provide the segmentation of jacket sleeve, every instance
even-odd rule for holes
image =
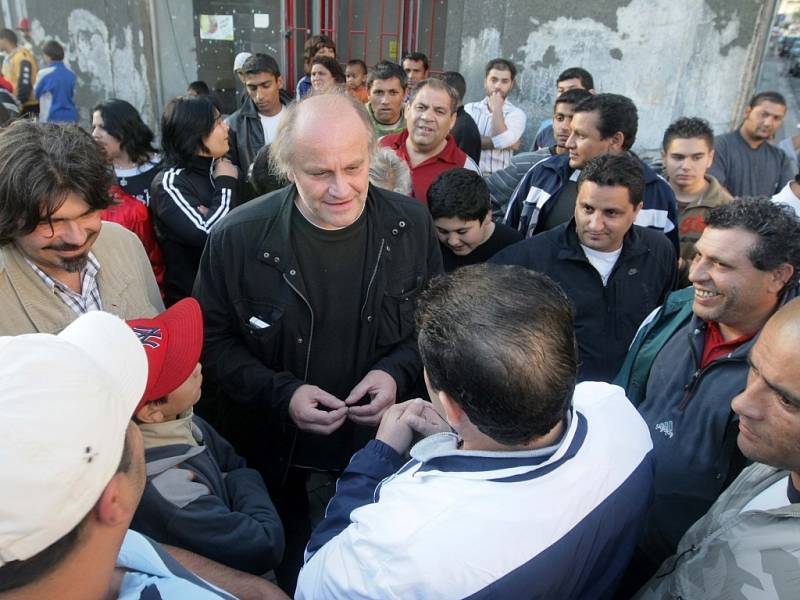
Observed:
[[[237,136],[237,130],[232,116],[227,119],[227,123],[229,127],[228,137],[229,145],[229,149],[226,156],[239,170],[240,177],[241,175],[242,167],[239,156]]]
[[[211,233],[202,254],[192,294],[199,302],[203,310],[205,331],[202,363],[211,369],[215,381],[227,395],[243,404],[258,405],[271,401],[272,412],[283,422],[288,421],[288,406],[293,393],[304,383],[290,372],[278,372],[266,366],[263,361],[254,355],[244,342],[236,317],[236,311],[230,300],[230,293],[227,288],[226,274],[230,267],[224,260],[225,246],[229,231],[223,230]]]
[[[516,110],[510,110],[508,114],[504,115],[504,120],[507,128],[506,131],[492,137],[492,143],[495,149],[502,149],[513,145],[520,139],[525,129],[527,118],[526,114],[522,110],[514,108]]]
[[[391,352],[382,358],[374,365],[373,369],[383,370],[393,377],[397,385],[398,399],[403,398],[420,376],[422,372],[422,364],[417,345],[416,330],[407,339],[397,344]],[[420,287],[424,290],[432,278],[443,273],[443,265],[440,247],[433,226],[430,216],[426,214],[424,219],[425,235],[427,242],[426,272]]]
[[[727,145],[724,140],[717,138],[715,141],[715,152],[712,164],[708,171],[708,174],[716,178],[720,185],[727,189],[727,173],[729,168],[727,152]]]
[[[178,169],[166,169],[159,184],[153,204],[153,209],[158,219],[169,230],[172,237],[184,244],[197,247],[203,247],[210,229],[227,214],[234,203],[237,190],[237,181],[235,177],[222,176],[215,179],[215,189],[210,197],[198,197],[196,190]],[[195,206],[203,205],[209,210],[204,216]]]
[[[36,99],[39,99],[46,92],[50,91],[49,78],[46,72],[40,71],[38,75],[37,80],[34,87],[34,94]]]
[[[152,223],[149,216],[149,211],[141,204],[144,209],[132,225],[131,229],[141,241],[147,255],[159,288],[162,289],[165,270],[164,259],[156,238]]]
[[[33,68],[31,62],[26,59],[21,59],[18,66],[18,70],[15,90],[17,98],[22,102],[24,102],[30,98],[32,90],[33,84],[32,80],[33,76]]]
[[[240,497],[233,498],[230,507],[204,484],[197,481],[190,468],[183,466],[170,469],[148,481],[133,527],[157,538],[160,542],[181,547],[236,569],[256,574],[262,574],[276,566],[282,557],[284,546],[283,530],[263,482],[255,472],[236,475],[230,484],[226,476],[226,488],[235,488]]]
[[[345,470],[336,482],[336,494],[327,507],[325,517],[313,532],[306,549],[305,563],[322,547],[347,527],[350,523],[350,514],[357,508],[374,502],[376,489],[381,481],[398,470],[404,463],[403,457],[383,441],[373,439],[369,441],[365,447],[354,454]]]

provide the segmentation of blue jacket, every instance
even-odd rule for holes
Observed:
[[[35,96],[40,104],[40,122],[55,122],[78,123],[78,113],[73,98],[76,76],[60,61],[52,61],[48,67],[39,71],[38,77],[34,90]]]
[[[579,380],[611,381],[619,369],[640,324],[651,311],[662,303],[675,284],[677,272],[677,263],[669,242],[659,233],[634,225],[625,236],[621,253],[605,285],[597,271],[588,260],[580,245],[573,220],[534,237],[506,247],[491,259],[492,263],[518,265],[546,274],[559,284],[575,307],[575,328],[579,351]]]
[[[569,153],[550,157],[535,164],[528,172],[519,184],[510,199],[505,217],[505,223],[521,232],[527,238],[543,231],[541,226],[546,220],[546,216],[552,207],[548,200],[557,195],[575,171],[569,165]],[[668,183],[637,157],[642,167],[645,183],[643,204],[636,221],[637,225],[663,231],[672,243],[678,256],[679,249],[677,205],[674,193]]]
[[[201,418],[194,416],[192,420],[192,433],[200,445],[178,444],[151,447],[146,450],[147,480],[144,492],[131,526],[135,530],[163,543],[181,547],[236,569],[260,575],[277,566],[284,552],[284,534],[282,525],[259,472],[245,467],[245,460],[238,456],[231,445]]]
[[[650,501],[652,480],[651,441],[640,418],[617,386],[593,382],[576,385],[563,437],[551,447],[519,452],[461,451],[456,434],[442,433],[425,438],[411,449],[411,460],[405,464],[399,453],[377,439],[355,454],[337,484],[336,494],[306,548],[306,562],[299,576],[296,599],[316,598],[545,598],[601,600],[612,597],[635,544],[643,515]]]
[[[693,288],[686,288],[669,295],[662,308],[643,325],[632,344],[629,354],[615,383],[624,387],[650,429],[656,461],[655,497],[638,551],[654,568],[674,552],[681,537],[694,522],[701,517],[747,463],[737,446],[738,417],[731,409],[731,400],[745,389],[749,368],[747,354],[757,340],[755,336],[730,353],[700,369],[700,362],[704,351],[706,323],[691,312]],[[795,287],[784,293],[782,301],[787,301],[797,295]]]

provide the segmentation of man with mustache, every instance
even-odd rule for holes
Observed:
[[[738,129],[716,137],[714,147],[715,155],[709,173],[735,197],[746,196],[773,196],[794,176],[790,158],[779,148],[768,143],[781,128],[786,112],[786,101],[782,95],[773,91],[764,91],[753,96],[745,113],[743,122]]]
[[[655,497],[630,573],[630,590],[636,589],[675,550],[679,540],[693,522],[700,518],[743,468],[745,461],[736,444],[738,418],[731,410],[730,400],[745,388],[748,370],[747,357],[765,323],[783,302],[795,296],[800,269],[800,225],[792,211],[765,198],[741,198],[710,210],[688,273],[693,286],[669,294],[663,306],[646,320],[635,338],[615,382],[626,389],[626,393],[650,427],[656,459]]]
[[[441,173],[456,168],[465,168],[480,173],[478,166],[459,148],[454,139],[449,133],[455,122],[459,99],[458,93],[447,84],[438,79],[428,79],[418,84],[405,110],[406,130],[401,133],[384,136],[380,141],[381,146],[392,149],[400,158],[406,161],[411,171],[412,191],[411,195],[427,205],[427,189]]]
[[[0,336],[37,332],[52,333],[60,331],[81,314],[102,309],[124,318],[154,315],[163,310],[163,302],[145,251],[136,235],[115,224],[101,221],[101,211],[112,203],[107,191],[113,182],[113,174],[108,171],[102,150],[86,132],[75,126],[17,121],[0,133],[0,290]]]

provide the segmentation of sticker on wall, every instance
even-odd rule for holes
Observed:
[[[390,40],[388,43],[388,53],[390,58],[396,61],[398,57],[398,44],[396,40]]]
[[[254,19],[254,28],[269,28],[269,24],[270,22],[269,18],[269,14],[265,13],[256,13],[253,15]]]
[[[234,41],[233,15],[200,15],[199,21],[200,23],[200,39],[213,40]]]

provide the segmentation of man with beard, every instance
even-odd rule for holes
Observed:
[[[0,230],[0,336],[37,332],[50,333],[59,332],[79,315],[93,310],[104,310],[125,318],[151,316],[163,310],[163,302],[150,264],[141,243],[135,235],[116,224],[101,221],[101,211],[112,203],[107,192],[113,181],[101,149],[86,132],[75,126],[16,121],[0,133]]]
[[[783,96],[777,92],[767,91],[756,94],[750,101],[739,129],[716,137],[714,147],[715,155],[709,173],[735,197],[746,196],[771,196],[777,193],[794,175],[790,160],[784,152],[768,142],[780,128],[786,113],[786,102]]]
[[[486,66],[484,83],[487,96],[482,101],[465,104],[465,110],[475,121],[481,134],[482,151],[480,165],[483,175],[489,175],[496,171],[507,167],[511,160],[513,152],[519,149],[520,140],[525,128],[527,118],[524,112],[506,99],[513,88],[516,74],[516,67],[512,62],[502,58],[496,58],[489,61]]]
[[[455,121],[459,98],[458,93],[450,86],[438,79],[428,79],[419,84],[405,110],[406,130],[401,133],[384,136],[380,141],[381,146],[391,149],[410,166],[412,184],[412,196],[427,204],[427,196],[428,188],[441,173],[456,168],[465,168],[479,172],[478,166],[457,145],[453,137],[449,133]]]

